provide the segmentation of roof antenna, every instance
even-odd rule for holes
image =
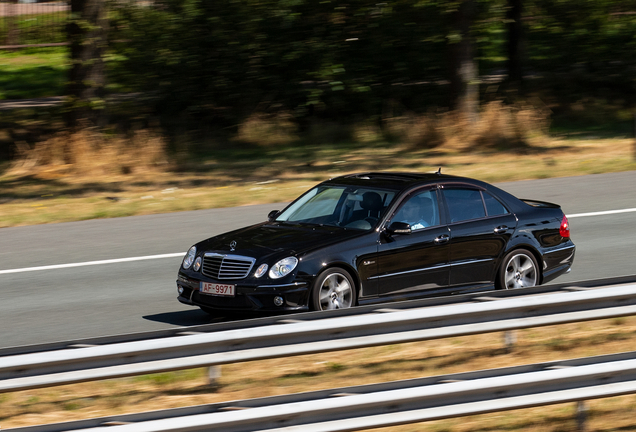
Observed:
[[[436,173],[437,175],[441,175],[442,166],[441,168],[441,165]]]

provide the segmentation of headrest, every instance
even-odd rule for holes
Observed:
[[[379,211],[383,208],[383,204],[381,196],[378,193],[369,191],[364,193],[362,202],[361,207],[366,210],[375,211]]]

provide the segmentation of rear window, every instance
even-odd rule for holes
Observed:
[[[482,192],[482,196],[483,196],[487,211],[488,216],[494,216],[508,214],[508,210],[495,198],[487,192]]]
[[[448,208],[452,223],[482,218],[489,216],[495,216],[508,214],[509,212],[498,200],[487,192],[469,189],[444,189],[443,192]]]
[[[445,189],[443,191],[451,218],[451,223],[481,218],[486,216],[485,208],[482,199],[480,191],[468,189]]]

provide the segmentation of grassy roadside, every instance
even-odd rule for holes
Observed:
[[[629,317],[522,330],[516,331],[517,342],[510,352],[505,351],[502,333],[486,334],[380,347],[252,362],[222,366],[222,375],[216,389],[207,385],[204,370],[200,369],[10,393],[0,395],[0,426],[7,428],[177,407],[389,381],[571,358],[575,358],[633,350],[636,340],[636,317]],[[536,432],[576,431],[576,404],[570,403],[387,428],[375,429],[384,432],[413,432],[417,431],[454,432],[496,432],[513,431]],[[636,431],[636,395],[618,397],[589,401],[588,431]]]
[[[285,145],[218,150],[193,162],[166,161],[170,168],[158,170],[141,170],[125,173],[95,167],[79,173],[69,171],[65,165],[46,166],[29,169],[10,169],[8,165],[0,177],[0,227],[6,227],[181,211],[287,201],[292,199],[317,182],[342,174],[370,170],[410,171],[431,172],[441,166],[444,173],[474,177],[491,182],[583,175],[636,169],[632,139],[606,138],[569,139],[556,137],[543,139],[531,147],[506,151],[468,151],[456,148],[414,149],[408,146],[379,142],[332,145],[305,145],[301,147]]]

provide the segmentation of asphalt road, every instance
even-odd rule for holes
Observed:
[[[165,329],[170,327],[208,323],[212,319],[197,309],[182,305],[176,301],[175,277],[183,254],[195,241],[229,230],[264,220],[268,212],[283,206],[275,204],[223,209],[216,209],[168,214],[0,229],[0,348],[74,339]],[[636,274],[633,257],[636,250],[636,211],[604,214],[588,214],[593,213],[636,208],[636,171],[623,173],[505,183],[497,185],[517,196],[559,203],[570,218],[572,237],[577,246],[577,254],[572,272],[555,281],[564,282]],[[83,263],[136,257],[147,257],[143,259],[67,267],[73,263]]]

